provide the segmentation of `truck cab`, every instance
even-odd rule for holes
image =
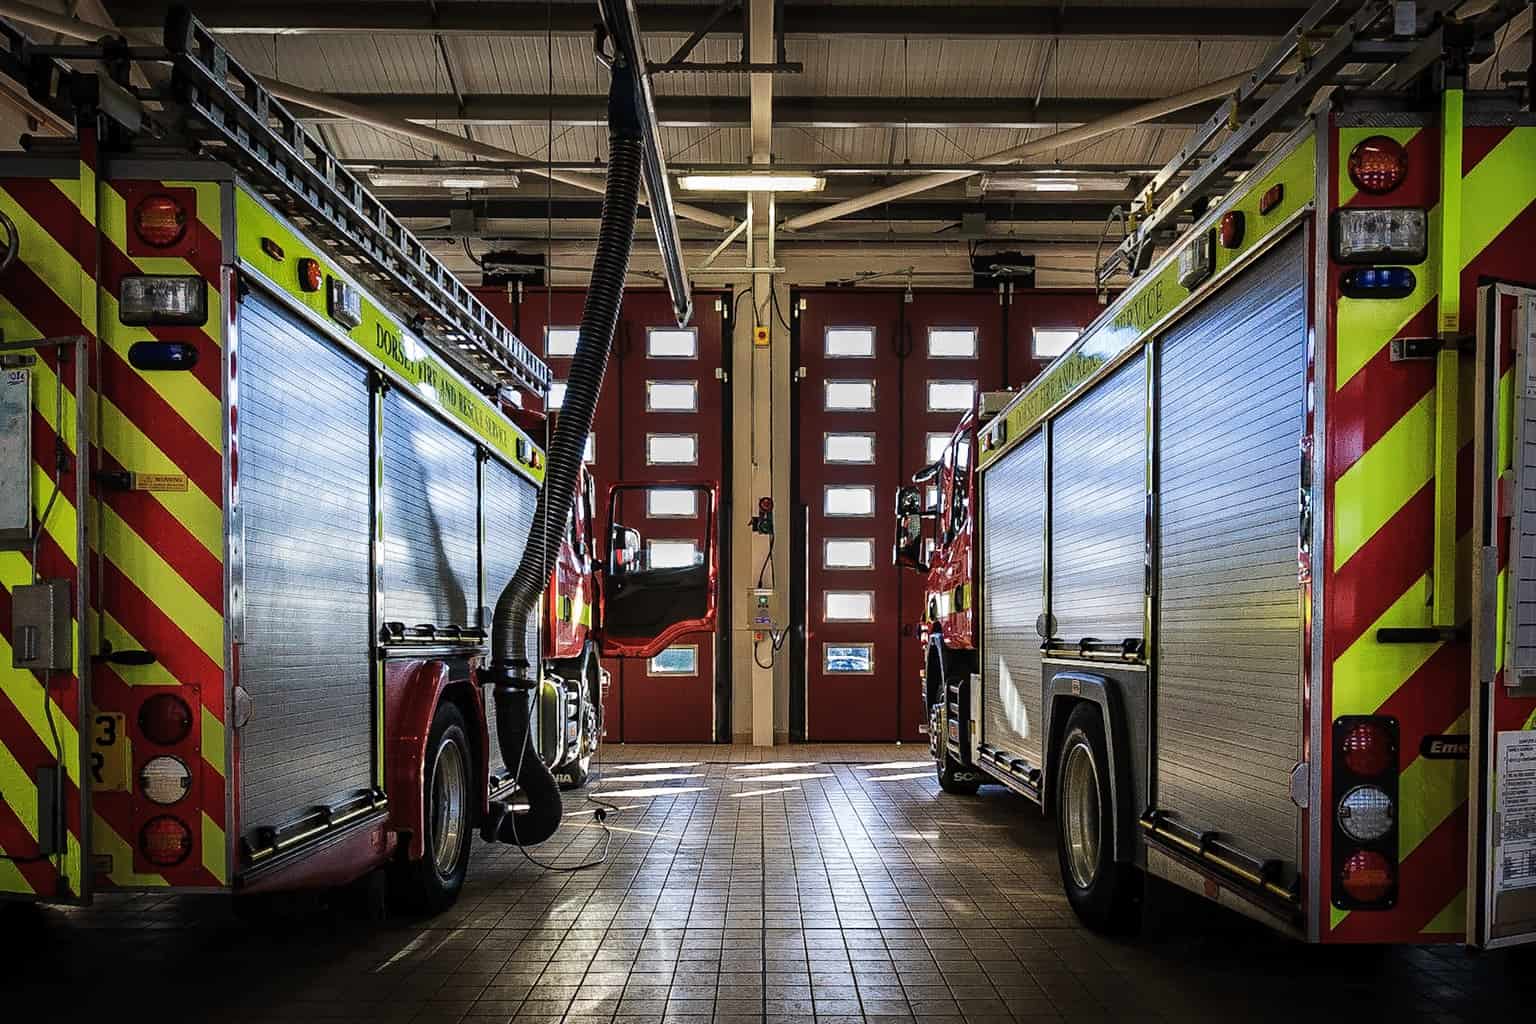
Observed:
[[[969,677],[977,668],[975,528],[972,508],[976,485],[976,449],[978,432],[1006,402],[1012,392],[983,393],[976,409],[965,413],[936,461],[914,474],[912,484],[898,489],[895,564],[924,574],[923,612],[915,632],[925,652],[924,693],[929,715],[928,732],[931,750],[940,765],[941,786],[954,792],[974,792],[983,777],[944,754],[946,732],[962,717],[945,715],[947,706],[965,701]]]
[[[580,473],[571,516],[555,562],[551,569],[544,604],[541,695],[538,707],[539,726],[536,732],[542,757],[563,789],[579,788],[587,782],[602,732],[603,693],[609,683],[594,640],[597,622],[600,560],[595,541],[595,479],[585,466]]]

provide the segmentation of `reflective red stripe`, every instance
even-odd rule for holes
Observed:
[[[216,611],[223,610],[223,567],[219,556],[212,552],[196,537],[163,505],[148,492],[103,489],[106,502],[119,517]],[[114,459],[103,453],[104,469],[110,472],[122,471],[123,467]]]
[[[103,586],[116,597],[111,612],[127,632],[152,652],[158,663],[180,683],[194,683],[204,688],[223,689],[223,672],[209,656],[198,647],[165,611],[152,602],[120,568],[108,559],[102,563]]]

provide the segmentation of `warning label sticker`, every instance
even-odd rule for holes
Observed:
[[[1495,892],[1536,887],[1536,731],[1501,731],[1497,737],[1497,815],[1495,829],[1497,848],[1495,852]]]

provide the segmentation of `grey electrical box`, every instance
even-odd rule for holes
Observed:
[[[16,586],[12,593],[12,616],[13,668],[41,671],[72,672],[72,640],[70,596],[70,581],[62,579],[49,579],[37,583]]]
[[[32,486],[31,421],[31,371],[27,369],[0,369],[0,549],[23,547],[30,543]]]

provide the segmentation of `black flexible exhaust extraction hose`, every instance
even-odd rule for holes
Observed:
[[[536,845],[552,836],[563,818],[559,787],[528,734],[538,690],[536,650],[530,650],[529,624],[569,524],[577,480],[612,347],[631,251],[642,179],[643,140],[637,113],[634,76],[616,62],[609,94],[610,150],[598,241],[577,344],[548,455],[545,480],[537,498],[533,534],[514,575],[498,599],[491,628],[492,662],[486,676],[494,685],[498,740],[505,763],[513,768],[530,808],[525,812],[507,811],[499,820],[486,822],[485,837],[520,846]]]

